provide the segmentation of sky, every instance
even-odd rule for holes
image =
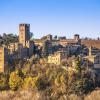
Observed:
[[[29,23],[31,26],[31,32],[33,32],[35,38],[39,38],[43,36],[44,35],[49,34],[61,36],[65,36],[68,38],[72,38],[74,34],[80,34],[81,37],[86,37],[95,38],[100,37],[100,0],[0,0],[0,33],[10,33],[19,34],[19,32],[18,25],[21,23]]]

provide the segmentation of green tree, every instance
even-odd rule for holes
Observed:
[[[80,95],[90,92],[93,88],[92,89],[93,86],[91,85],[93,85],[91,80],[87,78],[82,78],[84,79],[79,79],[73,82],[72,87],[71,85],[72,93],[74,93]]]

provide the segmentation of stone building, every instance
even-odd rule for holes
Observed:
[[[11,43],[7,46],[4,46],[4,45],[0,47],[0,72],[6,72],[7,68],[6,67],[8,60],[13,60],[11,61],[18,59],[22,59],[26,58],[26,59],[31,57],[33,55],[34,49],[34,42],[29,39],[31,39],[30,24],[20,24],[19,27],[19,42],[17,43]]]
[[[68,56],[68,52],[66,51],[59,51],[55,52],[55,53],[48,56],[48,63],[59,65],[60,65],[62,60],[67,58]]]
[[[89,55],[85,57],[91,64],[92,62],[93,67],[95,68],[99,68],[100,70],[100,52],[94,52],[96,51],[91,48],[93,47],[90,47],[89,50]]]
[[[44,41],[42,48],[42,55],[45,56],[49,56],[47,55],[52,54],[52,44],[50,40],[45,40],[47,41]]]
[[[13,43],[9,44],[7,48],[9,49],[9,53],[12,54],[16,52],[17,51],[19,47],[19,43]]]
[[[88,49],[88,54],[91,55],[95,55],[100,52],[100,49],[90,46]]]
[[[33,55],[34,49],[34,42],[30,40],[28,41],[26,41],[26,46],[24,47],[28,49],[28,51],[27,56],[30,57]]]
[[[8,67],[7,69],[7,62],[8,58],[7,60],[8,56],[8,53],[6,48],[4,47],[0,47],[0,72],[4,72],[7,71]]]
[[[34,51],[34,42],[30,40],[31,38],[30,25],[31,24],[20,24],[19,27],[19,44],[23,45],[21,46],[20,47],[20,57],[23,57],[20,59],[24,58],[28,58],[32,56]]]

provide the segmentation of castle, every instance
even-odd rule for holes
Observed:
[[[9,58],[14,59],[22,59],[29,58],[33,55],[34,49],[34,42],[29,39],[31,38],[30,25],[28,24],[23,24],[25,23],[19,25],[19,42],[17,43],[12,43],[7,46],[4,46],[0,47],[0,56],[1,54],[0,59],[0,72],[6,72],[4,71],[8,70],[7,65],[8,59],[11,59]]]
[[[51,63],[53,64],[60,65],[62,60],[72,56],[74,55],[75,56],[79,55],[91,62],[93,63],[95,67],[100,65],[100,54],[97,53],[100,53],[100,49],[98,48],[91,47],[91,51],[89,48],[91,46],[87,47],[83,42],[83,41],[78,34],[75,34],[73,39],[66,39],[66,37],[59,37],[55,36],[54,38],[51,34],[46,35],[48,36],[43,36],[42,38],[38,39],[33,39],[30,30],[30,24],[21,23],[20,25],[19,23],[19,42],[15,43],[11,43],[8,45],[2,45],[0,48],[0,72],[5,72],[9,69],[8,66],[8,60],[10,59],[12,61],[17,59],[22,60],[26,59],[30,59],[31,56],[36,54],[40,56],[41,57],[46,57],[47,59],[47,63]],[[95,62],[97,64],[94,64]],[[94,55],[96,56],[93,56]]]

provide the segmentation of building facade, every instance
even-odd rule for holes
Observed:
[[[53,54],[48,56],[48,63],[59,65],[60,65],[62,60],[67,58],[68,56],[68,52],[66,51],[58,51]]]
[[[0,72],[5,72],[7,69],[7,62],[8,58],[7,60],[8,56],[7,49],[4,47],[0,47]]]
[[[20,45],[20,50],[21,54],[20,52],[20,57],[23,57],[20,59],[24,58],[28,58],[32,56],[33,55],[34,47],[34,42],[30,40],[31,38],[30,25],[31,24],[20,24],[19,27],[19,44],[23,45],[21,47]]]

